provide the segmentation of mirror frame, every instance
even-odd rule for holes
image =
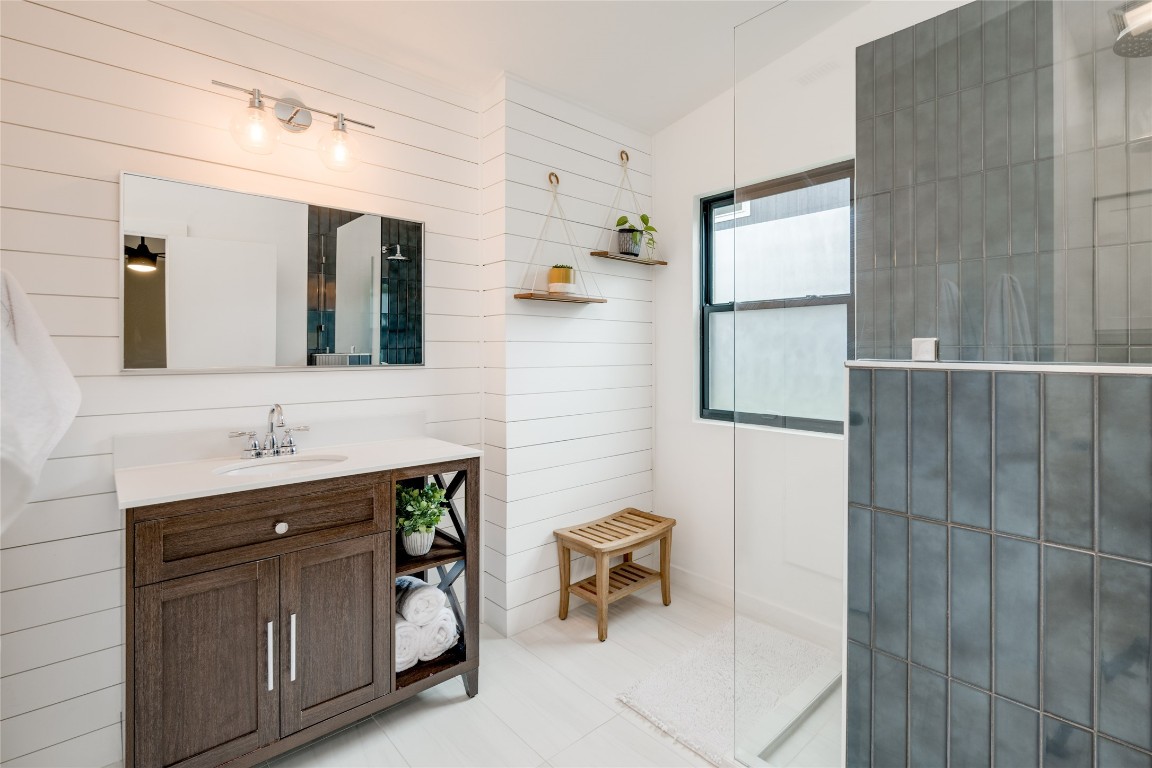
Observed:
[[[126,176],[187,185],[220,191],[318,207],[334,208],[334,206],[220,187],[147,173],[121,171],[119,175],[119,212],[118,229],[119,235],[117,251],[119,296],[118,301],[118,335],[119,375],[179,375],[249,373],[267,373],[313,371],[339,372],[354,371],[374,371],[400,368],[409,369],[426,367],[427,344],[423,330],[420,339],[421,364],[387,364],[331,366],[253,366],[222,368],[190,368],[186,369],[158,368],[124,368],[125,318],[125,271],[123,249],[125,234],[124,187]],[[427,226],[425,221],[402,218],[398,220],[420,225],[420,258],[421,276],[420,285],[421,319],[426,318],[427,289],[425,275],[427,260],[425,256]],[[398,218],[383,213],[344,208],[338,208],[348,212],[387,218]]]

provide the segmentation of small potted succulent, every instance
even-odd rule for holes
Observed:
[[[656,245],[654,234],[658,230],[650,224],[650,217],[646,214],[640,214],[640,226],[633,225],[627,215],[620,216],[616,223],[618,234],[618,246],[620,253],[639,257],[642,245],[647,248],[650,257]]]
[[[556,264],[551,267],[548,272],[548,293],[570,294],[575,292],[575,271],[572,266],[563,264]]]
[[[444,489],[430,482],[423,488],[414,488],[400,487],[398,491],[396,519],[402,533],[403,546],[408,555],[418,556],[426,554],[431,549],[435,535],[435,530],[443,515]]]

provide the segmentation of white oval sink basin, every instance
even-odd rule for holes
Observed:
[[[291,455],[261,459],[254,459],[223,466],[213,470],[213,474],[233,476],[245,476],[250,475],[259,476],[289,474],[296,472],[312,470],[344,461],[348,457],[341,455]]]

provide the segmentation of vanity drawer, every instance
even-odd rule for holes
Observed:
[[[287,552],[387,530],[390,518],[389,485],[374,483],[317,493],[304,492],[287,498],[257,500],[182,513],[177,504],[173,516],[147,520],[134,524],[134,582],[138,586],[272,556]],[[249,498],[259,498],[257,492],[243,494]]]

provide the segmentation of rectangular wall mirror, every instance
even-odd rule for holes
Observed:
[[[423,365],[423,227],[422,223],[126,173],[121,178],[123,369],[215,370],[289,367]]]

